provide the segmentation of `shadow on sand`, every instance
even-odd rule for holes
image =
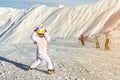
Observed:
[[[19,68],[24,69],[22,70],[27,70],[29,66],[24,64],[13,61],[6,58],[0,56],[0,60],[3,61],[10,63],[18,67]]]
[[[10,60],[6,58],[0,56],[0,61],[4,61],[10,63],[23,70],[27,71],[29,67],[29,66],[21,63]],[[42,72],[46,74],[48,74],[46,70],[42,70],[35,68],[35,70]]]

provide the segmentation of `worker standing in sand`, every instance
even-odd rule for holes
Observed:
[[[42,28],[39,28],[35,29],[32,35],[32,40],[35,42],[33,43],[37,45],[37,50],[36,59],[30,66],[28,70],[28,71],[33,69],[38,66],[41,62],[43,60],[45,60],[47,62],[48,74],[54,74],[55,72],[52,62],[50,58],[47,53],[47,41],[50,41],[51,40],[49,35],[46,29],[45,29],[41,27]]]
[[[85,45],[84,41],[85,39],[83,35],[81,35],[81,39],[80,37],[82,45]]]
[[[96,48],[100,48],[99,41],[98,40],[98,36],[95,36]]]
[[[105,46],[105,50],[109,50],[109,40],[108,31],[106,34],[106,39]]]

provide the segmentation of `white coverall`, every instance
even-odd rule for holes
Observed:
[[[47,68],[50,69],[54,69],[52,62],[50,58],[47,54],[47,41],[50,41],[51,40],[49,35],[46,31],[44,34],[44,37],[40,38],[38,34],[36,33],[38,32],[33,32],[32,36],[32,40],[36,42],[37,46],[37,50],[36,59],[30,66],[30,68],[34,68],[38,66],[41,62],[43,60],[45,60],[47,63]]]

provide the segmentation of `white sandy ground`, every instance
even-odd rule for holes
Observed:
[[[48,53],[51,58],[53,61],[55,67],[56,73],[53,75],[48,75],[47,72],[46,64],[43,60],[43,63],[36,68],[35,70],[31,71],[26,71],[27,67],[35,60],[35,52],[36,50],[35,45],[31,44],[33,43],[16,44],[12,44],[0,45],[0,80],[120,80],[120,53],[118,43],[116,47],[116,45],[110,44],[110,51],[105,51],[104,48],[104,44],[102,44],[100,49],[96,49],[95,47],[95,43],[86,41],[85,46],[82,46],[80,42],[75,39],[71,40],[67,39],[63,39],[61,38],[59,39],[55,39],[50,42],[48,48]]]

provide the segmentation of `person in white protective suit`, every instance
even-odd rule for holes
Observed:
[[[43,60],[45,60],[47,62],[48,74],[54,74],[55,72],[52,62],[50,58],[47,54],[47,41],[50,41],[51,39],[46,29],[42,28],[39,28],[35,29],[32,35],[32,40],[35,42],[33,43],[37,45],[37,50],[36,59],[30,66],[28,70],[31,70],[38,66],[41,62]]]

